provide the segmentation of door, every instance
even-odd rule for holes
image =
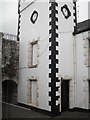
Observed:
[[[89,110],[90,108],[90,80],[89,82]]]
[[[30,79],[30,81],[28,81],[29,86],[28,89],[28,103],[29,103],[36,106],[37,104],[37,80],[33,79]]]
[[[69,108],[69,81],[67,80],[61,80],[61,112],[64,112],[68,110]]]

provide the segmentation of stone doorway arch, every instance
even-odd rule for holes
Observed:
[[[2,101],[15,104],[17,103],[17,83],[15,81],[11,80],[6,80],[2,82]]]

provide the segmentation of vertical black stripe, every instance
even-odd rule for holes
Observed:
[[[76,2],[73,2],[73,13],[74,11],[73,16],[75,17],[74,22],[75,24],[74,29],[74,33],[76,31],[77,23],[77,15],[76,6]]]
[[[17,40],[19,41],[20,29],[20,21],[21,23],[20,18],[21,18],[20,11],[20,0],[18,2],[18,30],[17,37],[18,35]]]
[[[58,14],[58,10],[57,12],[56,8],[58,5],[55,1],[51,2],[51,0],[50,1],[50,3],[51,5],[49,9],[51,12],[52,13],[48,16],[51,18],[51,22],[50,20],[49,24],[51,27],[50,31],[49,29],[49,34],[51,34],[51,38],[49,38],[49,42],[51,42],[51,46],[49,46],[49,51],[51,51],[51,55],[49,55],[49,59],[51,62],[51,64],[49,64],[49,68],[51,71],[51,73],[49,73],[49,77],[51,80],[51,82],[49,82],[49,87],[51,87],[51,91],[49,93],[50,98],[51,96],[51,101],[49,101],[49,106],[51,106],[51,111],[53,116],[57,115],[57,113],[58,115],[60,111],[59,110],[60,106],[58,105],[56,105],[56,101],[58,100],[59,96],[56,96],[56,93],[58,89],[56,86],[56,82],[58,82],[58,78],[56,77],[56,73],[57,73],[59,72],[57,66],[56,68],[56,64],[58,64],[58,59],[56,59],[56,55],[58,55],[58,50],[56,50],[56,46],[58,46],[58,42],[56,40],[58,37],[58,33],[56,33],[56,29],[58,29],[58,25],[57,27],[56,22],[58,22],[58,17],[57,19],[56,14]]]

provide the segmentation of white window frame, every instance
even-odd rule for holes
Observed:
[[[38,65],[38,41],[32,41],[34,42],[30,42],[29,45],[29,50],[28,53],[29,51],[28,58],[28,67],[31,68],[36,68]],[[33,62],[33,56],[34,58],[33,53],[33,46],[36,45],[37,45],[37,49],[36,60],[37,58],[36,62],[37,60],[36,64],[33,64],[34,60]]]

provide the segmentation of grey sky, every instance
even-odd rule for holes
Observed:
[[[17,30],[18,16],[17,11],[18,13],[18,2],[17,1],[19,0],[10,0],[12,1],[8,0],[0,0],[0,31],[2,31],[6,33],[13,34],[17,34]],[[5,2],[8,1],[10,2]]]
[[[17,34],[17,30],[18,16],[17,11],[18,13],[18,0],[0,0],[0,32],[2,31],[6,33],[12,34],[16,35],[14,34]],[[88,19],[88,1],[90,0],[78,0],[78,2],[77,6],[80,6],[78,7],[77,7],[79,12],[78,13],[78,22]]]

